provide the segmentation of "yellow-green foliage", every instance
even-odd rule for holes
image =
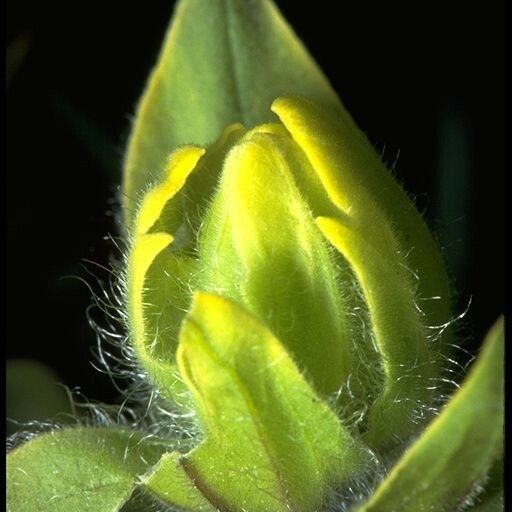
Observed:
[[[124,232],[127,248],[124,275],[126,329],[136,369],[151,393],[145,423],[65,428],[38,436],[15,448],[8,456],[8,501],[11,512],[167,510],[221,512],[304,512],[337,511],[384,512],[450,512],[463,506],[476,511],[502,509],[499,463],[502,452],[503,398],[503,320],[497,322],[464,385],[438,414],[437,381],[443,378],[442,361],[453,341],[451,295],[442,257],[423,219],[344,108],[325,77],[270,0],[181,0],[138,109],[126,154],[124,181]],[[177,429],[153,428],[150,407],[157,408],[160,426],[182,419],[199,426],[193,449]],[[491,484],[477,501],[491,467]]]

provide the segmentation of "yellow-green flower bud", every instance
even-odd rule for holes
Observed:
[[[382,164],[370,144],[347,114],[332,114],[307,99],[291,97],[276,100],[271,108],[282,122],[265,124],[247,131],[241,125],[228,126],[218,141],[206,150],[188,145],[175,151],[168,160],[164,181],[148,191],[141,201],[133,229],[127,276],[127,302],[133,345],[141,364],[164,395],[176,401],[184,388],[176,361],[180,324],[189,311],[194,293],[211,293],[236,303],[276,336],[315,391],[329,401],[347,425],[357,430],[371,447],[387,446],[413,433],[430,405],[442,328],[450,319],[450,299],[445,270],[429,231],[410,200]]]
[[[35,438],[9,452],[9,508],[16,511],[146,510],[159,508],[197,512],[442,511],[468,506],[474,511],[500,508],[503,455],[503,318],[489,332],[481,355],[463,384],[435,418],[430,413],[439,406],[442,361],[459,364],[444,354],[450,343],[450,292],[443,262],[423,219],[345,110],[334,90],[271,0],[180,0],[159,58],[140,103],[124,162],[123,210],[128,246],[125,275],[129,344],[150,385],[143,417],[130,417],[129,424],[64,428]],[[486,490],[471,504],[487,479]],[[423,422],[426,430],[413,440]]]

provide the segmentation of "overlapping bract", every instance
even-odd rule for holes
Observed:
[[[298,97],[278,98],[271,107],[282,123],[267,123],[248,130],[239,125],[231,125],[209,149],[184,145],[169,157],[165,179],[145,194],[136,217],[127,273],[128,289],[127,302],[134,348],[149,377],[167,399],[196,409],[206,436],[194,451],[184,455],[169,452],[143,481],[144,487],[162,500],[187,510],[320,510],[334,490],[365,473],[379,471],[380,460],[415,433],[430,419],[442,351],[450,340],[450,297],[444,266],[429,231],[409,199],[381,163],[371,146],[348,116],[333,115],[311,101]],[[479,450],[471,452],[472,435],[457,436],[456,430],[471,432],[471,418],[460,410],[479,385],[490,409],[498,410],[502,391],[489,401],[489,391],[500,383],[499,328],[494,329],[492,357],[489,352],[463,390],[413,447],[365,507],[406,507],[410,499],[423,511],[427,503],[442,510],[464,498],[481,481],[499,448],[500,416],[495,413]],[[450,468],[463,466],[467,458],[455,459],[449,447],[456,442],[471,455],[475,470],[463,478],[448,478]],[[440,492],[421,492],[428,478],[417,475],[419,461],[436,468],[435,477],[450,480]],[[436,446],[442,460],[435,462],[429,446]]]
[[[272,105],[282,123],[263,124],[246,132],[240,125],[230,126],[209,150],[184,146],[170,156],[164,181],[145,194],[136,219],[128,269],[128,306],[134,345],[141,361],[156,385],[172,400],[182,387],[175,356],[179,340],[178,329],[196,290],[212,293],[234,301],[275,334],[317,394],[331,401],[335,409],[374,448],[391,445],[410,436],[426,414],[437,369],[431,345],[439,346],[440,340],[431,341],[429,328],[443,326],[450,318],[450,300],[445,271],[431,235],[409,199],[380,162],[372,147],[349,118],[337,118],[312,102],[301,98],[282,98]],[[419,301],[436,298],[428,308]]]

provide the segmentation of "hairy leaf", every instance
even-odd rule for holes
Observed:
[[[39,436],[21,445],[8,454],[7,462],[8,480],[7,495],[9,510],[13,512],[48,512],[117,511],[130,496],[138,476],[142,475],[156,462],[164,451],[164,445],[144,438],[140,433],[112,428],[91,428],[81,427],[54,431]]]
[[[283,512],[289,510],[313,511],[318,509],[330,487],[358,473],[368,460],[368,453],[345,431],[332,411],[317,397],[301,375],[279,341],[256,320],[233,302],[212,294],[197,293],[191,311],[184,321],[178,353],[180,369],[198,404],[206,435],[204,442],[185,457],[168,456],[146,483],[149,489],[170,503],[179,503],[188,510],[211,510],[236,511],[241,510]],[[186,475],[193,487],[183,479]]]
[[[465,501],[466,497],[474,494],[476,486],[480,485],[493,461],[503,450],[503,368],[504,346],[503,318],[500,318],[490,331],[480,355],[464,384],[422,436],[410,448],[379,487],[368,503],[360,508],[358,512],[402,512],[411,511],[424,512],[434,510],[441,512],[450,512]]]
[[[158,464],[150,474],[145,478],[142,481],[146,489],[150,491],[166,504],[178,507],[182,510],[193,512],[216,512],[217,509],[213,505],[195,484],[180,462],[180,455],[175,452],[164,455]]]
[[[127,227],[131,228],[138,199],[149,183],[159,180],[168,154],[182,144],[208,145],[217,137],[225,126],[237,122],[250,126],[271,120],[270,106],[275,97],[292,93],[305,95],[331,108],[342,108],[335,93],[322,73],[281,15],[271,0],[182,0],[178,5],[159,58],[140,102],[126,154],[124,184],[125,216]]]

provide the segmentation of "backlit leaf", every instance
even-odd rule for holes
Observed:
[[[179,146],[185,144],[209,145],[227,125],[239,122],[249,127],[271,120],[270,105],[276,97],[286,94],[303,94],[331,108],[342,108],[336,95],[326,79],[271,0],[182,0],[178,5],[159,57],[137,110],[136,119],[128,145],[124,169],[124,199],[127,228],[131,227],[138,199],[148,184],[160,180],[168,154]]]
[[[429,511],[450,512],[465,501],[466,497],[474,494],[475,488],[481,484],[494,459],[500,456],[503,451],[503,407],[504,341],[503,318],[500,318],[489,332],[480,355],[462,387],[453,397],[441,413],[394,467],[367,504],[360,508],[358,512],[425,512]]]
[[[205,441],[189,454],[182,457],[168,457],[160,471],[170,471],[171,479],[156,472],[145,485],[163,498],[161,481],[168,481],[168,503],[174,503],[172,481],[176,482],[175,495],[187,500],[190,510],[211,510],[212,506],[228,511],[250,510],[275,512],[292,510],[313,511],[318,509],[330,488],[357,474],[368,461],[368,452],[343,429],[335,415],[314,393],[277,339],[256,320],[233,302],[211,294],[197,293],[191,311],[184,321],[178,355],[180,370],[198,405],[205,430]],[[185,475],[207,501],[202,505],[190,486],[182,481]]]
[[[136,482],[137,477],[142,475],[156,462],[164,451],[164,444],[146,439],[139,432],[110,428],[81,427],[53,431],[39,436],[21,445],[9,453],[7,460],[8,482],[7,495],[10,512],[80,512],[117,511],[130,496]]]

